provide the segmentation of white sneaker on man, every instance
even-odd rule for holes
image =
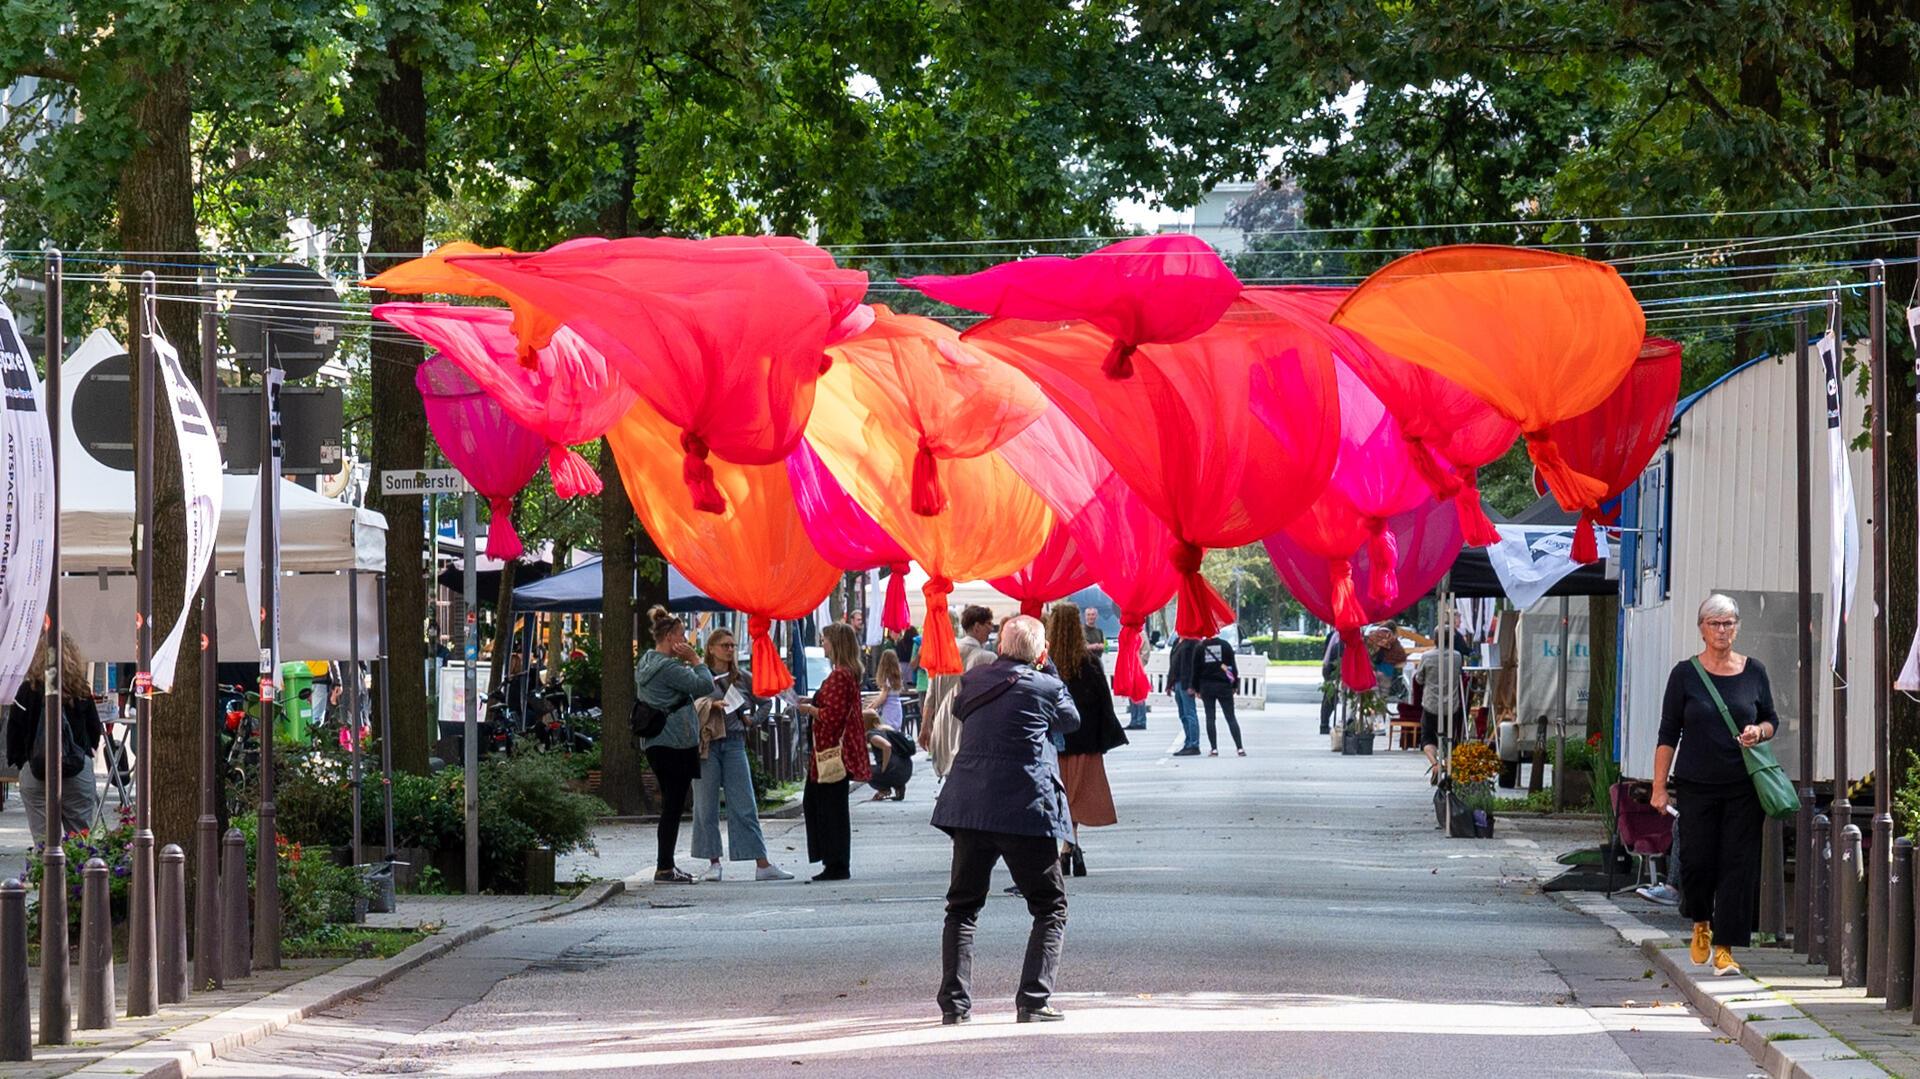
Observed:
[[[763,867],[756,868],[755,881],[767,881],[792,880],[794,875],[775,864],[770,864]]]
[[[723,880],[723,863],[717,862],[711,862],[705,872],[700,875],[699,879],[704,882],[719,882]]]

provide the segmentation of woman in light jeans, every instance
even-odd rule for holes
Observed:
[[[754,712],[750,672],[737,661],[737,641],[731,632],[717,629],[706,641],[705,659],[715,683],[716,707],[724,710],[725,735],[707,742],[706,758],[694,786],[692,855],[710,861],[702,880],[721,881],[723,876],[719,821],[721,792],[725,789],[728,830],[727,848],[733,861],[755,860],[755,880],[791,880],[793,875],[768,860],[764,837],[757,815],[758,796],[753,784],[745,737]]]

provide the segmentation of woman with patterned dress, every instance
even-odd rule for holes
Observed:
[[[823,871],[811,879],[817,881],[849,880],[851,835],[849,797],[851,783],[865,783],[871,775],[860,689],[861,648],[854,628],[838,622],[821,630],[822,649],[833,668],[807,708],[812,717],[812,747],[803,802],[809,861],[823,864]],[[819,763],[821,753],[837,747],[840,752],[842,775],[829,782],[821,781]]]

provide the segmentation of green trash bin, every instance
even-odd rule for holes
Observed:
[[[304,694],[311,689],[315,676],[305,662],[282,663],[279,691],[281,704],[275,726],[277,739],[304,744],[309,741],[309,728],[313,713],[310,700]]]

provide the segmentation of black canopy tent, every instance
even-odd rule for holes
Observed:
[[[1450,590],[1456,598],[1505,598],[1505,593],[1484,548],[1462,548],[1451,569]],[[1578,568],[1554,584],[1545,594],[1549,597],[1607,595],[1617,594],[1619,587],[1618,575],[1609,576],[1608,571],[1616,555],[1611,553],[1608,559]],[[1572,528],[1577,522],[1577,514],[1562,509],[1551,496],[1544,496],[1512,518],[1504,519],[1495,514],[1490,514],[1498,524],[1522,525],[1538,528]]]

